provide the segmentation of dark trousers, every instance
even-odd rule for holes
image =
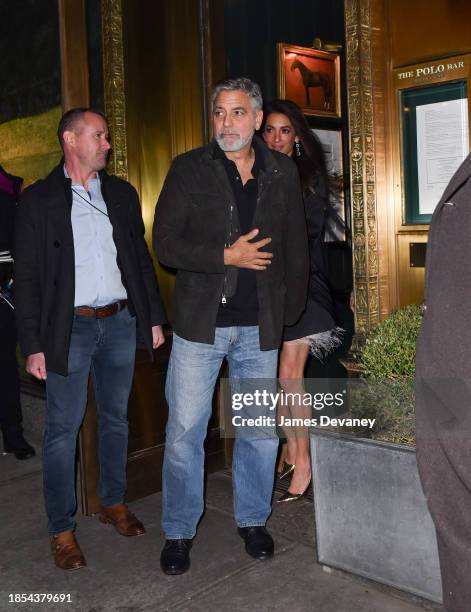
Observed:
[[[75,474],[77,436],[84,417],[87,399],[88,379],[91,370],[95,393],[98,421],[98,454],[100,469],[98,492],[102,505],[107,506],[123,502],[126,489],[126,476],[128,429],[127,408],[134,368],[136,344],[136,319],[130,316],[128,309],[124,308],[115,315],[101,319],[82,316],[74,316],[68,360],[68,376],[47,371],[47,412],[43,451],[44,487],[46,510],[48,517],[48,530],[51,535],[74,529],[75,525],[74,517],[76,509]]]
[[[468,381],[452,380],[425,380],[416,379],[416,404],[417,432],[416,449],[420,478],[430,512],[436,528],[442,583],[444,609],[448,612],[469,612],[471,608],[471,412],[471,394]]]
[[[21,411],[18,369],[16,357],[16,352],[17,338],[15,324],[14,313],[4,300],[0,298],[0,413],[0,424],[5,442],[14,444],[16,438],[22,434],[22,416]]]

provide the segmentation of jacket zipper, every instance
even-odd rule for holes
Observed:
[[[225,248],[229,248],[231,246],[232,230],[233,207],[233,205],[231,202],[230,208],[229,231],[229,235],[228,239],[225,244]],[[223,289],[221,297],[221,303],[224,307],[227,303],[226,291],[227,289],[227,275],[225,274],[223,285]]]

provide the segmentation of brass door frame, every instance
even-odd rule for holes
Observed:
[[[108,163],[108,168],[111,173],[125,180],[128,179],[126,128],[126,110],[123,37],[122,4],[121,0],[101,0],[102,16],[103,64],[103,75],[105,112],[113,145],[111,157]]]
[[[347,86],[350,150],[350,167],[353,265],[354,283],[354,303],[356,340],[360,345],[368,331],[380,321],[380,290],[377,212],[377,181],[375,163],[376,150],[375,145],[374,96],[373,74],[374,70],[373,57],[373,37],[372,0],[345,0],[346,57],[347,71]]]

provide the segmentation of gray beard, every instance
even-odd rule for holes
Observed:
[[[253,133],[246,138],[240,138],[234,141],[229,144],[225,144],[225,139],[219,135],[216,135],[215,138],[218,144],[223,151],[228,152],[235,152],[240,150],[244,148],[248,144],[252,141],[253,137]]]

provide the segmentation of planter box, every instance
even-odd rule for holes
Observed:
[[[318,563],[347,571],[431,600],[441,604],[441,582],[435,531],[420,484],[414,449],[400,445],[368,440],[351,436],[315,430],[311,435],[311,449],[315,519],[317,538]]]

